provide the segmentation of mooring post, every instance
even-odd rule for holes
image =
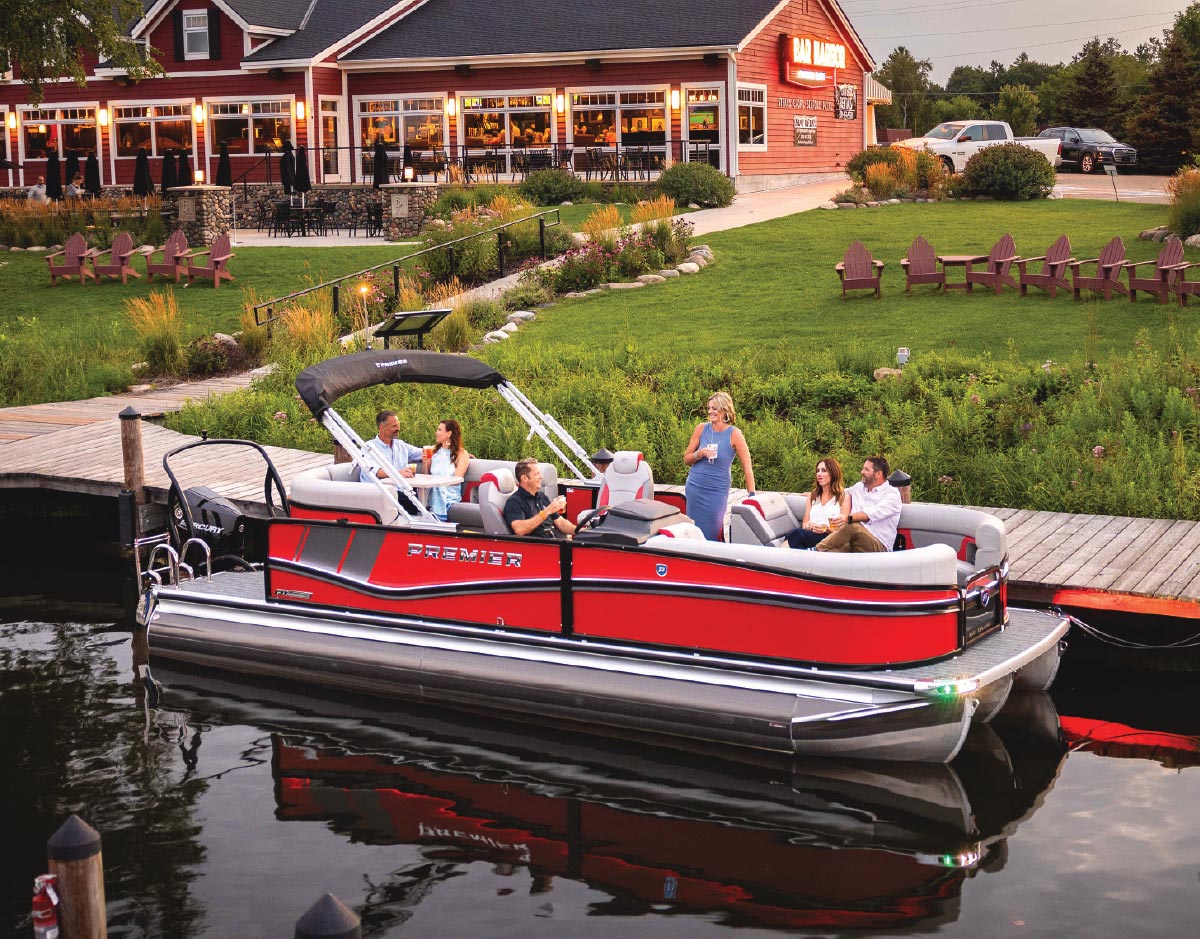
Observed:
[[[121,428],[122,455],[124,474],[124,488],[132,492],[137,505],[144,505],[146,500],[145,490],[144,461],[140,420],[141,414],[131,406],[120,412]]]
[[[72,939],[107,939],[101,834],[76,815],[71,815],[48,840],[47,847],[50,873],[56,876],[60,902],[60,918],[63,936]]]
[[[361,922],[359,916],[349,909],[330,893],[326,893],[303,914],[296,924],[294,935],[296,939],[362,939]]]
[[[897,469],[890,474],[887,481],[894,487],[898,489],[902,503],[906,504],[911,502],[911,478],[908,474],[901,470]]]

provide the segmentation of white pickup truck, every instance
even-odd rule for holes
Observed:
[[[1015,142],[1040,152],[1056,167],[1061,163],[1061,141],[1056,139],[1031,137],[1013,137],[1010,125],[1003,121],[972,120],[946,122],[938,125],[923,136],[900,141],[892,145],[916,150],[927,149],[939,157],[949,172],[962,172],[969,158],[981,149],[989,146],[1010,142]]]

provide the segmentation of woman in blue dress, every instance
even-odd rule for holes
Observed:
[[[755,484],[750,454],[742,431],[735,426],[736,414],[731,397],[726,392],[716,392],[707,402],[708,421],[697,425],[692,434],[683,459],[690,468],[685,489],[687,512],[708,540],[722,540],[723,524],[731,483],[731,468],[734,457],[738,459],[744,472],[746,489],[754,495]]]
[[[470,455],[463,446],[461,427],[456,420],[448,419],[439,423],[435,434],[436,448],[430,460],[428,472],[435,476],[452,476],[465,477]],[[447,521],[450,506],[462,500],[462,483],[434,488],[430,490],[430,511],[442,521]]]

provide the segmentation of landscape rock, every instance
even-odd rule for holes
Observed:
[[[686,261],[677,265],[676,266],[676,270],[683,274],[694,274],[698,273],[700,269],[698,264]]]
[[[228,351],[238,350],[239,346],[238,340],[228,334],[217,332],[212,335],[212,339]]]
[[[603,288],[599,287],[591,288],[585,291],[584,290],[584,295],[593,295],[602,292]]]
[[[708,262],[702,255],[692,253],[684,260],[689,263],[694,263],[701,267],[707,266]]]
[[[18,246],[13,246],[9,249],[11,253],[12,252],[19,252],[24,250],[24,249]]]
[[[895,198],[890,199],[886,200],[886,204],[893,205],[897,205],[902,204],[902,200]]]
[[[1190,236],[1184,240],[1184,245],[1187,247],[1196,248],[1200,248],[1200,234]]]
[[[637,281],[632,282],[613,282],[606,285],[608,289],[615,290],[637,289],[645,286],[645,284]]]
[[[987,195],[979,195],[975,197],[975,201],[994,201],[994,197]]]
[[[818,208],[822,210],[835,210],[839,207],[833,203],[826,203],[819,206]]]
[[[502,325],[498,330],[510,334],[516,332],[519,328],[518,324],[510,321]]]
[[[877,201],[869,201],[867,204],[868,207],[875,208],[879,207],[881,203]]]
[[[574,244],[579,245],[586,244],[589,240],[587,235],[581,232],[574,232],[571,237]]]
[[[537,314],[532,311],[522,310],[510,313],[507,318],[507,322],[514,322],[518,323],[531,321],[535,319]]]
[[[656,274],[649,273],[641,275],[637,278],[637,281],[644,284],[662,283],[666,281],[666,277]]]
[[[135,385],[130,385],[128,391],[132,394],[141,394],[149,392],[153,390],[153,385],[149,384],[137,384]]]
[[[1155,232],[1151,240],[1157,243],[1162,243],[1172,234],[1165,228]],[[28,250],[34,250],[32,247]]]
[[[698,210],[702,207],[698,204],[694,202],[689,203],[687,207],[692,210]]]
[[[898,378],[903,374],[899,369],[887,367],[879,367],[874,372],[874,377],[876,381],[882,381],[889,378]]]
[[[483,340],[486,343],[495,343],[509,339],[509,334],[501,330],[495,330],[484,335]]]
[[[855,208],[857,204],[850,202],[843,202],[835,204],[838,209],[846,209]]]
[[[1141,231],[1138,237],[1141,240],[1152,240],[1157,233],[1167,230],[1165,226],[1159,226],[1157,227]]]
[[[714,256],[710,247],[706,244],[698,244],[700,245],[695,245],[690,248],[690,253],[695,253],[700,254],[710,260],[712,260]]]
[[[27,251],[32,252],[44,252],[48,250],[45,246],[38,245],[34,245],[26,249]]]
[[[566,298],[583,298],[587,296],[589,292],[575,291],[571,291],[562,295]]]
[[[665,269],[658,272],[659,276],[666,278],[677,278],[681,276],[679,271],[672,269]]]
[[[560,203],[560,205],[564,207],[571,206],[574,204],[571,200],[565,200]]]

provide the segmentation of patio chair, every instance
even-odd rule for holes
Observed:
[[[230,250],[230,238],[228,233],[221,233],[213,242],[210,248],[185,254],[187,275],[189,284],[197,277],[212,278],[214,289],[218,289],[222,280],[235,280],[234,276],[227,269],[227,262],[235,256]],[[210,259],[208,264],[195,264],[195,259],[206,256]]]
[[[1156,295],[1160,304],[1167,304],[1168,296],[1173,291],[1173,283],[1179,272],[1179,266],[1183,261],[1183,244],[1177,237],[1173,236],[1165,241],[1156,259],[1140,262],[1126,262],[1123,266],[1127,273],[1127,282],[1130,302],[1136,302],[1136,294],[1138,290]],[[1149,277],[1136,276],[1137,267],[1154,264],[1153,274]]]
[[[148,281],[152,281],[155,274],[173,278],[178,284],[181,276],[186,272],[186,262],[183,257],[188,251],[187,239],[182,230],[177,230],[168,237],[164,246],[156,249],[146,256],[147,276]],[[153,262],[153,255],[160,252],[164,255],[161,262]]]
[[[972,292],[975,284],[992,287],[996,295],[1001,295],[1004,285],[1019,288],[1017,281],[1013,279],[1009,272],[1012,265],[1018,259],[1012,235],[1006,233],[1001,239],[996,242],[987,256],[980,256],[973,261],[967,261],[965,275],[968,293]],[[986,269],[981,271],[972,270],[973,264],[986,261]]]
[[[295,233],[297,219],[293,217],[292,208],[289,200],[279,200],[272,203],[272,208],[270,230],[270,235],[274,237],[280,235],[290,236]]]
[[[861,242],[855,241],[847,248],[842,261],[835,264],[835,270],[841,280],[843,301],[846,297],[846,291],[850,289],[869,289],[874,291],[877,298],[881,298],[881,277],[884,266],[884,262],[873,259],[871,253]]]
[[[365,233],[367,237],[373,237],[380,236],[383,232],[383,205],[376,203],[366,205],[366,222]]]
[[[1182,263],[1176,267],[1176,276],[1173,282],[1173,290],[1179,298],[1180,307],[1187,307],[1188,295],[1200,295],[1200,281],[1187,281],[1187,270],[1194,268],[1200,268],[1200,264],[1192,263]]]
[[[907,256],[900,261],[906,277],[906,293],[911,293],[911,286],[933,284],[944,290],[946,282],[945,269],[938,270],[935,251],[923,236],[918,235],[911,244]]]
[[[1105,300],[1111,300],[1114,291],[1124,295],[1128,295],[1128,290],[1120,281],[1120,275],[1125,262],[1125,247],[1120,237],[1114,237],[1101,251],[1098,257],[1079,261],[1068,262],[1074,299],[1081,300],[1081,291],[1085,289],[1101,294]],[[1083,273],[1084,265],[1096,264],[1096,275],[1090,276]]]
[[[83,235],[77,232],[68,237],[62,250],[45,256],[48,265],[52,286],[56,285],[59,278],[79,277],[81,285],[87,277],[95,278],[93,273],[86,268],[89,252]],[[56,263],[54,258],[62,258],[61,262]]]
[[[94,251],[89,254],[94,279],[98,282],[103,275],[120,279],[124,285],[129,277],[140,278],[140,274],[131,267],[130,261],[134,248],[131,235],[125,231],[120,231],[114,238],[109,249],[102,251]],[[100,259],[107,255],[109,259],[108,263],[100,263]]]
[[[1047,290],[1051,298],[1056,297],[1057,288],[1070,289],[1066,276],[1067,265],[1075,261],[1071,254],[1070,241],[1066,235],[1062,235],[1048,248],[1044,256],[1018,259],[1017,263],[1021,297],[1027,296],[1028,285]],[[1039,261],[1043,263],[1040,272],[1034,273],[1027,270],[1027,265]]]

